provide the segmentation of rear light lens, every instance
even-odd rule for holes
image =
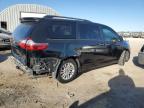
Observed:
[[[20,41],[18,45],[23,49],[25,49],[31,51],[35,51],[44,50],[48,48],[48,44],[46,43],[36,43],[30,38]]]

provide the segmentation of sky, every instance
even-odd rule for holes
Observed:
[[[109,26],[113,28],[114,30],[119,31],[144,31],[144,0],[0,0],[0,11],[12,5],[17,4],[23,4],[27,3],[34,4],[38,4],[50,7],[57,11],[60,15],[64,16],[80,18],[90,20],[94,22],[104,24]]]

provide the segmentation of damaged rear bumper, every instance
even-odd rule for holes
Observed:
[[[12,59],[16,65],[17,68],[20,69],[25,72],[30,73],[28,74],[33,75],[33,70],[23,64],[17,59],[14,57],[12,57]]]
[[[45,58],[31,58],[30,61],[30,67],[34,72],[35,70],[36,74],[47,73],[52,74],[53,77],[56,77],[57,70],[59,65],[61,61],[60,59],[52,57],[49,57]]]
[[[52,77],[56,78],[56,74],[57,74],[58,67],[61,61],[60,59],[51,57],[46,57],[48,58],[30,58],[30,66],[26,66],[24,65],[18,60],[14,58],[15,63],[19,68],[25,72],[32,74],[34,74],[34,71],[36,74],[40,74],[39,75],[43,73],[49,73],[47,74],[54,76]]]

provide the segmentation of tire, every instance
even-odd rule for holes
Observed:
[[[118,61],[118,64],[122,66],[124,66],[125,62],[125,52],[127,51],[123,51]]]
[[[129,51],[125,51],[125,63],[126,61],[127,63],[130,58],[130,52]]]
[[[78,71],[77,73],[78,69],[76,62],[72,59],[67,59],[69,60],[64,60],[59,67],[58,72],[58,77],[57,78],[59,82],[63,83],[67,83],[75,79],[77,75]]]

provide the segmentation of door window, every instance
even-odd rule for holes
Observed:
[[[80,24],[79,27],[79,31],[80,39],[95,39],[100,40],[99,30],[97,26],[88,24]]]
[[[102,28],[102,33],[105,41],[112,41],[114,39],[118,41],[120,40],[120,39],[117,34],[117,33],[112,30],[113,29],[106,28]]]

